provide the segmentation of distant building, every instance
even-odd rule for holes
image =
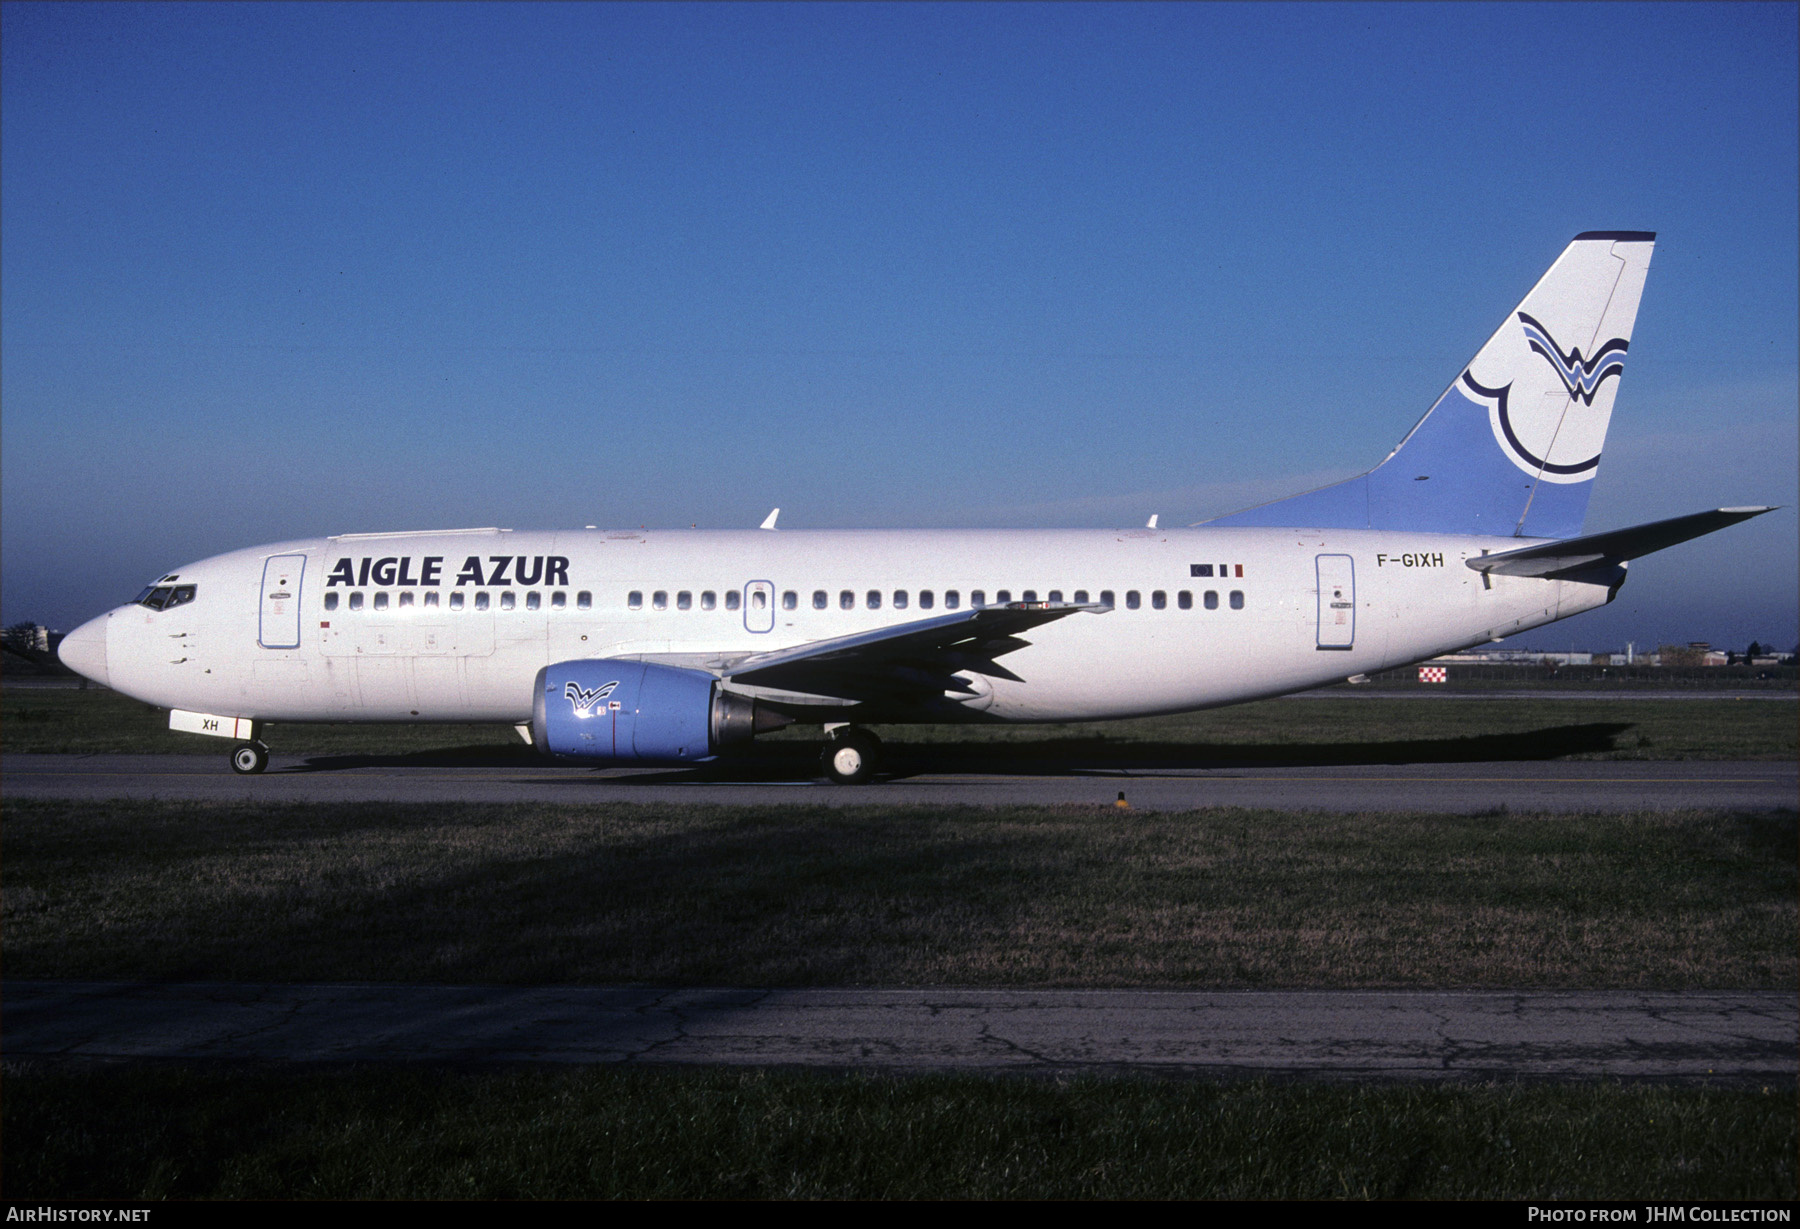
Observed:
[[[1536,650],[1532,649],[1479,649],[1445,655],[1432,659],[1434,664],[1529,665],[1571,666],[1593,664],[1594,653],[1589,652]]]

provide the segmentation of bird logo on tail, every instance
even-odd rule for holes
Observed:
[[[1578,346],[1564,353],[1541,323],[1523,311],[1517,313],[1530,348],[1550,363],[1571,397],[1591,406],[1601,383],[1607,378],[1622,376],[1625,355],[1629,347],[1628,340],[1616,337],[1606,342],[1589,358],[1584,360]]]

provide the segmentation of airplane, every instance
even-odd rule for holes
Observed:
[[[757,735],[798,721],[824,727],[823,774],[837,783],[867,783],[883,766],[873,723],[1066,722],[1186,712],[1296,692],[1470,648],[1599,607],[1616,597],[1631,560],[1774,509],[1736,506],[1590,535],[1582,528],[1655,240],[1650,231],[1580,233],[1400,443],[1377,466],[1354,478],[1186,527],[1099,530],[782,531],[775,511],[755,530],[516,531],[496,528],[342,535],[255,546],[180,566],[62,640],[60,658],[83,676],[168,712],[171,730],[230,739],[233,769],[258,774],[268,765],[265,727],[288,722],[506,722],[546,757],[598,765],[689,765],[744,751]]]

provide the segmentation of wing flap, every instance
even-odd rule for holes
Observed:
[[[721,676],[734,683],[861,700],[889,700],[911,695],[972,692],[968,684],[956,677],[959,670],[970,670],[996,677],[1017,678],[994,660],[1029,644],[1017,634],[1076,613],[1106,611],[1107,607],[1067,603],[1011,603],[949,614],[749,656],[721,667]]]

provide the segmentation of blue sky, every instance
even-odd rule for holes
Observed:
[[[1727,504],[1788,504],[1762,520],[1641,562],[1615,605],[1537,635],[1545,646],[1798,640],[1800,136],[1795,5],[157,5],[4,3],[0,17],[0,617],[72,627],[183,561],[257,542],[338,532],[473,525],[754,526],[777,504],[785,527],[1181,524],[1362,471],[1385,455],[1579,230],[1650,229],[1660,238],[1587,522],[1595,530]]]

